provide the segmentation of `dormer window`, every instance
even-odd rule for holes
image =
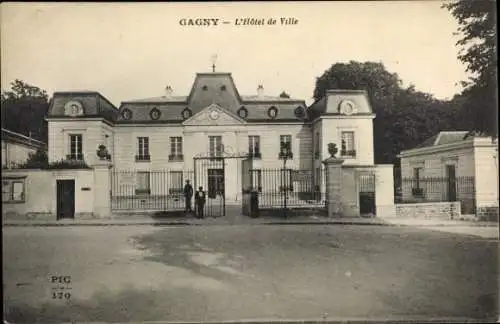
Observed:
[[[192,112],[189,108],[185,108],[182,112],[182,115],[183,119],[187,119],[191,117],[192,116]]]
[[[150,116],[152,120],[158,120],[160,118],[161,114],[161,113],[157,108],[153,108],[150,112]]]
[[[221,91],[226,91],[226,86],[224,85],[223,84],[220,88]]]
[[[207,91],[208,90],[208,86],[206,85],[205,84],[202,88],[203,91]]]
[[[272,119],[276,118],[278,114],[278,109],[275,107],[273,106],[269,108],[268,112],[268,116]]]
[[[128,109],[124,109],[122,112],[122,115],[123,119],[128,120],[130,120],[132,117],[132,111]]]
[[[242,118],[246,118],[248,115],[248,111],[243,105],[238,111],[238,116]]]
[[[305,112],[303,107],[302,106],[298,106],[295,110],[294,113],[297,118],[301,119],[305,117]]]

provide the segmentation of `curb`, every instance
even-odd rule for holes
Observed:
[[[85,223],[55,223],[51,222],[45,223],[12,223],[6,222],[1,225],[5,227],[59,227],[82,226],[92,226],[96,227],[101,226],[153,226],[157,227],[166,226],[243,226],[266,225],[342,225],[381,226],[404,227],[469,227],[474,228],[478,227],[485,228],[498,228],[500,224],[487,224],[469,223],[459,224],[455,223],[449,224],[444,223],[428,224],[414,224],[391,222],[371,222],[347,221],[292,221],[276,221],[268,220],[270,221],[240,222],[233,223],[229,222],[222,223],[202,222],[170,221],[135,222],[107,222]]]

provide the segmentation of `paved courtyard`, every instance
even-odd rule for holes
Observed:
[[[27,227],[3,227],[3,253],[4,317],[12,323],[27,323],[55,321],[93,322],[202,321],[285,319],[418,319],[496,320],[498,311],[498,244],[496,240],[419,228],[382,226],[306,225],[256,225],[252,226],[195,226],[173,227],[133,226]]]

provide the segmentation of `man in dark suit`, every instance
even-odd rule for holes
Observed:
[[[202,218],[204,218],[203,211],[206,200],[206,195],[204,191],[203,192],[203,187],[200,186],[198,190],[195,194],[195,200],[197,212],[197,217],[201,219]]]
[[[189,180],[186,180],[186,183],[184,189],[185,207],[185,213],[192,212],[191,201],[193,194],[193,188],[191,185]]]

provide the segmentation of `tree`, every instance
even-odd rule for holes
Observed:
[[[290,98],[290,95],[284,91],[278,96],[281,98]]]
[[[396,156],[401,150],[413,148],[428,138],[442,130],[453,129],[456,121],[451,117],[454,111],[447,102],[435,99],[432,95],[417,91],[413,85],[406,88],[402,88],[402,82],[397,74],[389,72],[382,63],[372,62],[359,62],[351,61],[347,63],[335,63],[317,79],[313,97],[317,100],[325,96],[327,90],[334,89],[366,90],[376,117],[374,121],[374,137],[375,163],[397,163]]]
[[[46,91],[20,80],[15,80],[11,85],[11,89],[7,91],[3,91],[1,95],[1,103],[2,127],[12,131],[27,135],[31,134],[35,138],[42,141],[47,142],[47,126],[44,119],[47,113],[49,105],[48,96]]]
[[[461,102],[464,112],[464,118],[472,121],[472,129],[491,135],[498,135],[497,117],[498,111],[497,91],[497,58],[496,27],[497,23],[496,14],[496,1],[490,0],[458,0],[443,5],[457,20],[459,24],[458,32],[461,37],[456,44],[461,48],[458,57],[466,66],[471,75],[470,80],[462,82],[465,87]]]

